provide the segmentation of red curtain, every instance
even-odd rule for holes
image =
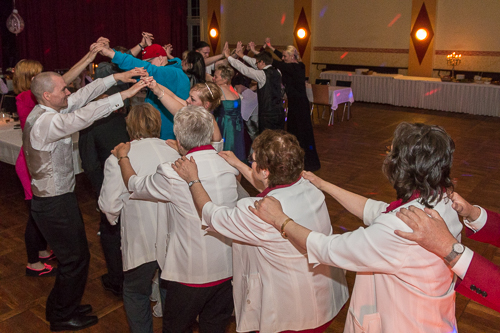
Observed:
[[[44,65],[44,70],[49,70],[69,68],[88,52],[90,45],[102,36],[109,38],[111,47],[119,45],[130,48],[138,44],[141,40],[143,31],[152,33],[155,38],[154,42],[162,45],[170,43],[174,48],[174,55],[179,56],[187,47],[187,0],[35,0],[18,0],[16,6],[25,23],[25,29],[17,38],[17,44],[21,58],[36,59]],[[99,54],[95,62],[106,61]]]

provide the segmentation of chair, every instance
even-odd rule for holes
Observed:
[[[344,87],[351,87],[352,82],[350,81],[337,80],[335,86]],[[344,108],[342,117],[342,121],[343,121],[347,104],[348,103],[344,103]],[[351,119],[350,118],[350,106],[349,104],[348,111],[347,120]]]
[[[325,111],[325,105],[330,109],[330,118],[328,124],[333,126],[333,116],[334,110],[331,109],[330,99],[329,94],[329,86],[320,84],[312,84],[311,86],[312,88],[313,98],[312,107],[310,113],[312,121],[313,115],[314,105],[318,110],[318,119],[319,117],[319,111],[318,106],[323,106],[323,112],[322,119]]]
[[[337,80],[335,86],[350,87],[351,87],[352,82],[350,81]]]
[[[328,79],[316,79],[315,84],[320,85],[330,85],[330,80]]]

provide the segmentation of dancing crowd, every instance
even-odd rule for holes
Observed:
[[[129,50],[118,46],[111,48],[109,39],[102,37],[92,44],[88,53],[64,75],[44,71],[36,60],[21,60],[15,67],[14,80],[24,142],[16,166],[30,211],[26,229],[27,276],[57,276],[46,302],[46,317],[53,331],[84,329],[99,322],[90,305],[81,303],[87,280],[90,256],[84,223],[74,191],[73,134],[80,133],[78,145],[83,168],[95,192],[101,216],[100,238],[108,272],[100,278],[105,289],[122,298],[131,332],[154,332],[150,298],[159,276],[159,315],[163,316],[163,332],[187,333],[197,320],[200,332],[224,332],[234,312],[238,332],[325,332],[349,298],[345,270],[357,272],[344,332],[451,332],[456,330],[454,289],[497,310],[498,288],[491,282],[500,275],[498,268],[459,243],[462,227],[458,214],[467,218],[466,225],[477,233],[479,240],[499,245],[499,215],[471,205],[453,191],[450,175],[455,143],[441,126],[400,123],[381,169],[396,191],[396,202],[384,203],[342,189],[311,173],[320,169],[305,87],[305,67],[296,48],[289,45],[282,53],[273,47],[268,37],[259,51],[252,41],[245,48],[240,41],[232,52],[226,42],[221,54],[210,57],[210,46],[202,41],[180,58],[173,57],[173,46],[154,44],[153,34],[143,33],[140,43]],[[365,226],[343,234],[334,234],[323,191],[364,222]],[[93,79],[84,71],[99,53],[111,61],[99,63]],[[243,176],[260,194],[251,198],[240,183]],[[484,266],[495,273],[491,279],[472,275]],[[72,94],[67,87],[79,77],[79,87]],[[146,91],[145,103],[138,103],[136,93]],[[58,259],[57,269],[45,262]]]

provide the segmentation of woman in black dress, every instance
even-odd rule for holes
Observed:
[[[308,171],[316,171],[321,167],[318,155],[316,150],[312,124],[310,116],[309,103],[306,93],[305,78],[305,66],[302,62],[299,53],[296,48],[290,45],[282,53],[271,46],[270,38],[266,38],[266,46],[272,50],[282,61],[273,60],[273,66],[280,70],[282,76],[282,80],[287,95],[288,101],[287,131],[297,137],[300,145],[305,150],[305,164],[304,169]]]

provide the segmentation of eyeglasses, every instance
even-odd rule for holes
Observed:
[[[385,148],[385,152],[387,155],[391,153],[392,147],[391,145],[386,145]]]
[[[251,165],[255,162],[256,162],[254,158],[253,159],[253,154],[250,154],[247,158],[248,163]]]

